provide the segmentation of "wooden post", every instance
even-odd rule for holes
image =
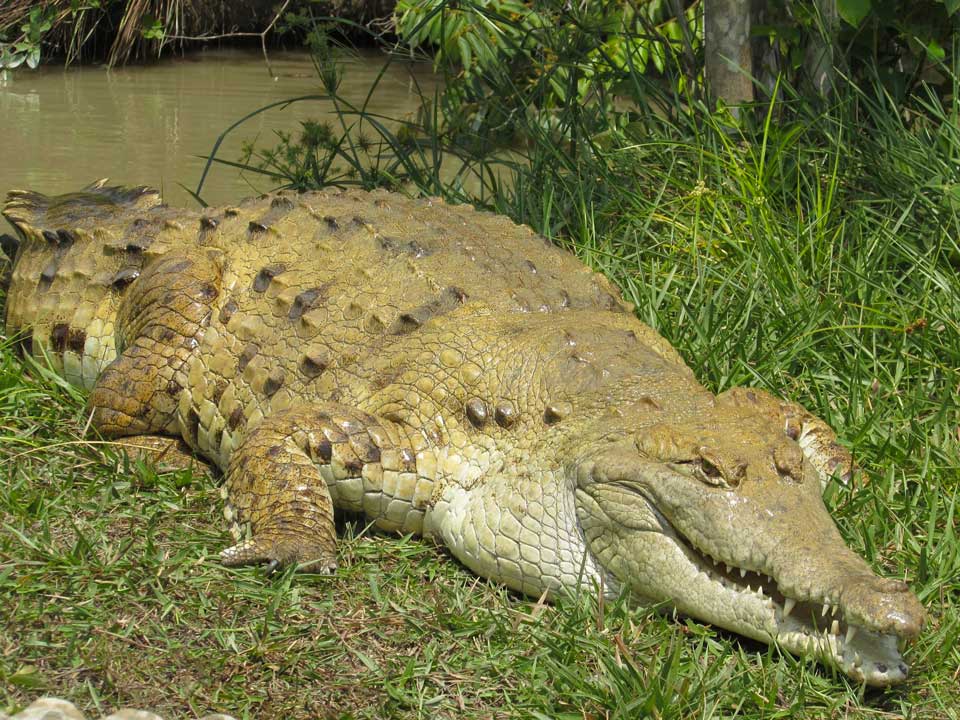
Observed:
[[[711,98],[721,101],[732,109],[733,115],[738,116],[737,107],[753,101],[752,60],[750,31],[751,25],[751,0],[704,0],[704,35],[706,62],[706,79]]]
[[[806,50],[804,63],[807,74],[817,93],[824,97],[828,96],[832,92],[834,81],[834,49],[838,23],[836,0],[814,0],[818,13],[818,27],[814,28]]]

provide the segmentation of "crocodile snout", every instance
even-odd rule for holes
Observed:
[[[893,634],[908,640],[918,636],[926,622],[926,612],[918,599],[903,581],[878,577],[871,574],[848,578],[841,595],[841,603],[847,616],[855,622],[882,634]]]

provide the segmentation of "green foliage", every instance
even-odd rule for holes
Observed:
[[[948,0],[835,0],[839,21],[834,27],[828,18],[819,16],[816,3],[793,0],[776,0],[768,4],[764,24],[754,28],[757,35],[768,39],[778,52],[782,65],[779,69],[794,79],[801,73],[810,37],[833,33],[834,61],[843,72],[859,79],[879,78],[884,91],[891,93],[898,102],[904,101],[922,82],[942,84],[941,92],[949,92],[949,79],[955,62],[950,53],[960,18],[957,13],[960,3]]]
[[[149,13],[141,17],[141,28],[140,33],[143,38],[149,40],[163,41],[166,35],[166,31],[162,20]]]
[[[871,5],[871,0],[836,0],[837,10],[841,18],[853,27],[858,27],[865,17],[870,13]]]
[[[85,45],[91,42],[100,26],[115,28],[128,9],[131,0],[45,0],[41,3],[19,5],[15,2],[11,8],[0,7],[0,37],[12,37],[11,42],[0,42],[0,67],[14,68],[24,64],[34,69],[51,49],[64,53],[67,64],[80,57]],[[137,5],[139,28],[131,37],[162,43],[167,35],[164,19],[144,11],[143,5]]]
[[[644,0],[638,3],[619,0],[586,3],[498,0],[483,2],[454,2],[450,0],[399,0],[396,9],[396,29],[403,42],[412,48],[426,47],[433,50],[436,64],[458,79],[466,96],[476,96],[483,76],[509,73],[523,102],[535,102],[538,107],[550,108],[599,96],[609,102],[632,71],[663,73],[683,62],[692,66],[692,56],[699,47],[702,27],[699,2],[689,3],[678,19],[669,0]]]
[[[633,70],[668,79],[696,96],[702,73],[703,3],[655,0],[636,3],[614,0],[591,3],[570,3],[560,0],[460,2],[449,0],[401,0],[396,7],[396,28],[403,42],[412,48],[432,48],[437,66],[443,68],[462,96],[462,106],[480,102],[483,93],[481,78],[498,74],[511,77],[518,102],[513,114],[532,104],[547,108],[599,96],[611,107],[617,95],[632,99],[629,78]],[[943,83],[945,93],[953,60],[950,54],[958,24],[960,2],[937,0],[836,0],[837,22],[818,14],[831,3],[776,0],[764,4],[752,27],[760,48],[765,42],[771,50],[758,53],[758,75],[774,79],[781,75],[797,86],[807,70],[809,45],[825,35],[833,47],[832,58],[842,71],[860,80],[878,76],[884,89],[901,102],[922,82]],[[505,122],[508,118],[488,118],[479,107],[469,122]]]
[[[264,2],[226,3],[209,0],[40,0],[0,0],[0,68],[27,65],[34,67],[42,60],[61,56],[67,65],[80,59],[105,59],[108,65],[121,64],[131,58],[158,55],[171,45],[182,48],[213,34],[223,37],[217,28],[234,26],[242,35],[257,28],[264,15],[280,9]],[[311,0],[296,0],[287,7],[294,9],[310,4]]]
[[[52,28],[55,14],[53,8],[41,6],[35,6],[29,10],[24,22],[20,27],[20,34],[16,40],[10,43],[0,42],[0,68],[14,69],[25,63],[29,68],[36,68],[40,62],[41,52],[41,39]]]

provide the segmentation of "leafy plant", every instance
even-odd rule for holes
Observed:
[[[147,40],[153,40],[161,42],[166,38],[166,33],[163,21],[152,14],[148,13],[142,17],[140,35]]]
[[[557,107],[573,99],[581,103],[598,95],[611,107],[616,96],[636,100],[628,79],[632,70],[668,79],[681,89],[698,95],[703,73],[703,3],[696,0],[609,0],[591,3],[571,3],[558,0],[479,0],[460,2],[449,0],[399,0],[396,12],[396,29],[402,41],[411,48],[428,48],[463,98],[462,106],[479,105],[465,123],[498,122],[482,113],[483,77],[501,74],[511,77],[518,102],[543,108]],[[806,74],[835,63],[843,73],[869,82],[875,75],[899,103],[909,96],[921,82],[939,84],[942,92],[949,92],[948,78],[953,67],[952,46],[955,31],[960,27],[960,0],[836,0],[832,3],[775,0],[761,4],[753,3],[752,32],[756,38],[754,72],[771,91],[779,76],[798,87]],[[827,45],[827,65],[812,62],[810,48]],[[505,122],[522,108],[515,107]]]
[[[25,63],[29,68],[36,68],[40,62],[41,52],[41,41],[43,37],[53,26],[55,15],[53,8],[42,6],[37,6],[30,9],[25,21],[20,27],[20,35],[16,41],[9,43],[0,42],[0,68],[14,69]]]
[[[277,12],[279,8],[271,8],[268,3],[222,3],[205,0],[27,0],[0,0],[0,67],[35,66],[46,57],[61,55],[67,64],[83,58],[103,58],[111,65],[120,64],[132,57],[156,53],[173,44],[182,45],[207,35],[223,36],[217,28],[234,26],[244,30],[252,29],[263,20],[264,13]]]
[[[763,24],[754,27],[755,34],[764,38],[773,46],[780,63],[778,70],[795,79],[800,72],[811,36],[829,35],[834,47],[833,60],[844,72],[858,79],[879,78],[884,91],[891,93],[897,102],[905,100],[922,82],[940,85],[943,92],[949,92],[950,76],[954,66],[951,50],[960,21],[958,0],[835,0],[836,18],[823,17],[818,10],[818,3],[776,0],[768,4]]]
[[[699,1],[684,3],[655,0],[632,2],[621,0],[588,3],[522,2],[515,0],[490,0],[482,2],[453,2],[449,0],[399,0],[396,10],[396,29],[403,42],[410,47],[432,49],[437,67],[443,67],[471,101],[483,92],[484,77],[510,75],[520,102],[547,109],[599,97],[610,107],[615,93],[629,91],[623,82],[634,71],[663,74],[686,62],[693,74],[694,56],[699,47],[702,29]],[[471,122],[483,120],[476,114]],[[679,15],[675,12],[686,3]]]

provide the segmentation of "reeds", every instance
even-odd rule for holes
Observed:
[[[39,6],[46,9],[53,25],[42,39],[44,56],[62,56],[67,64],[77,61],[103,59],[110,65],[122,64],[131,60],[150,58],[171,45],[179,47],[214,36],[218,37],[247,29],[257,29],[271,18],[272,4],[269,0],[243,0],[239,2],[221,2],[217,0],[102,0],[97,7],[68,0],[49,0],[39,3],[28,0],[8,0],[0,4],[0,32],[5,32],[8,41],[15,42],[23,39],[22,25],[27,22],[31,11]],[[156,22],[163,29],[159,32],[149,32]]]

